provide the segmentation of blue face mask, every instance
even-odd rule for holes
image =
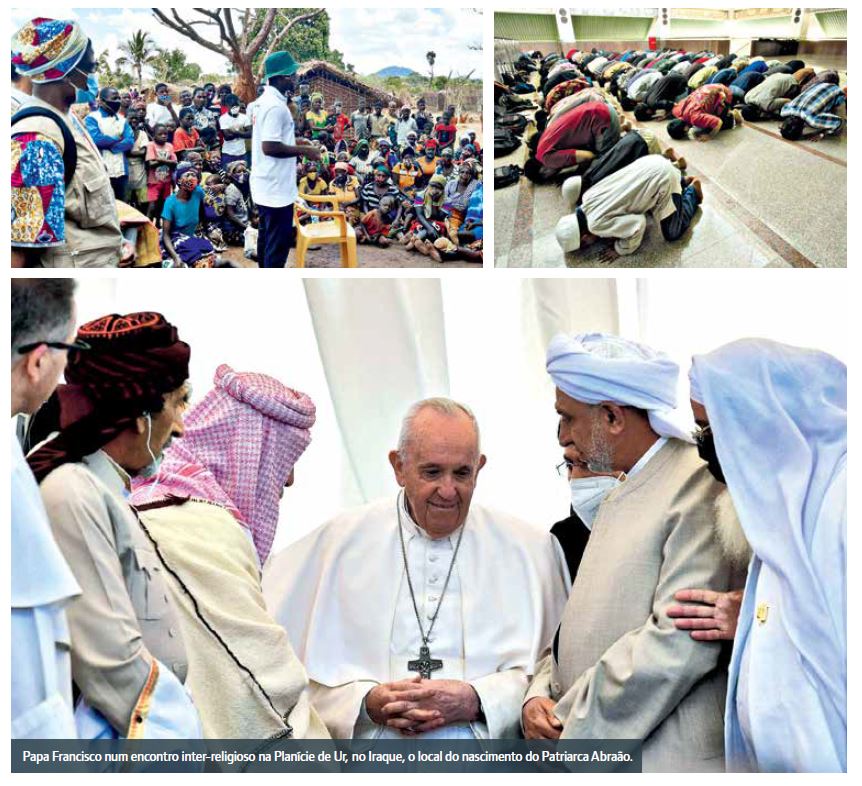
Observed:
[[[76,88],[76,94],[75,103],[88,103],[96,102],[98,97],[99,89],[98,76],[94,73],[89,74],[85,74],[87,79],[87,89]],[[81,69],[75,69],[84,74]]]

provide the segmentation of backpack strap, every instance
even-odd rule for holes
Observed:
[[[12,132],[14,136],[14,126],[22,120],[35,117],[42,117],[50,119],[57,125],[61,132],[63,140],[63,150],[62,154],[64,165],[64,180],[67,188],[74,177],[77,165],[77,145],[71,131],[66,123],[56,112],[41,106],[28,106],[15,113],[11,119]]]

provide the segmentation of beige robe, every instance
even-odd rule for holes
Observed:
[[[50,472],[39,486],[55,539],[82,591],[67,607],[71,644],[72,677],[87,703],[101,713],[121,736],[129,736],[132,716],[144,700],[153,657],[173,672],[180,682],[185,681],[188,666],[177,614],[152,545],[125,499],[125,483],[104,452],[98,451],[77,463],[68,463]]]
[[[555,713],[564,724],[562,738],[609,738],[643,739],[643,771],[723,771],[723,720],[726,686],[726,663],[721,660],[722,644],[693,641],[687,631],[679,631],[666,613],[676,591],[689,587],[728,591],[732,570],[715,536],[715,500],[724,487],[714,480],[694,447],[672,438],[640,471],[611,492],[600,507],[560,625],[557,656],[549,655],[541,663],[525,699],[544,695],[557,701]]]
[[[264,739],[284,729],[280,715],[286,713],[295,738],[329,738],[328,732],[309,701],[308,682],[304,668],[295,655],[284,629],[267,612],[262,594],[257,554],[248,534],[227,510],[211,503],[191,500],[182,504],[140,511],[141,519],[156,543],[164,563],[173,599],[179,611],[181,629],[188,648],[189,664],[187,684],[200,714],[206,738]],[[188,593],[195,598],[200,614],[230,648],[239,661],[253,673],[278,710],[278,716],[249,676],[239,667],[198,616]],[[189,591],[180,586],[177,576]]]

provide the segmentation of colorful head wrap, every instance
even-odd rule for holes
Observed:
[[[77,22],[38,17],[30,21],[16,33],[11,42],[12,62],[19,74],[29,77],[36,84],[47,83],[62,80],[78,64],[86,51],[89,40]]]
[[[194,164],[188,161],[183,161],[176,168],[173,175],[173,180],[175,184],[185,175],[190,173],[195,175],[199,183],[201,178]]]
[[[159,412],[164,404],[164,395],[179,388],[189,377],[190,346],[179,339],[177,329],[159,313],[144,312],[125,315],[112,314],[86,324],[79,329],[77,338],[91,346],[86,352],[70,352],[65,374],[66,384],[60,385],[41,411],[31,432],[36,438],[60,431],[27,459],[38,481],[64,463],[75,462],[101,448],[128,427],[146,411]]]
[[[316,100],[318,100],[323,101],[323,97],[322,93],[318,92],[315,92],[311,94],[310,99],[312,103]]]
[[[224,507],[250,532],[262,565],[269,554],[277,527],[281,494],[295,464],[311,441],[310,430],[315,421],[315,405],[309,397],[266,375],[254,373],[237,373],[224,363],[216,370],[213,389],[184,418],[184,436],[167,451],[157,477],[134,482],[133,505],[178,497],[202,499]],[[152,483],[156,486],[152,499],[150,493]]]

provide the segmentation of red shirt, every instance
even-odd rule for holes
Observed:
[[[692,126],[713,131],[722,125],[721,116],[733,102],[733,95],[728,86],[716,83],[703,85],[673,107],[673,116]]]
[[[582,104],[567,112],[551,119],[539,142],[536,155],[537,160],[546,167],[557,170],[576,165],[576,152],[583,151],[598,152],[599,144],[614,124],[615,114],[607,103],[595,101]]]
[[[182,127],[178,127],[174,133],[173,143],[174,151],[179,152],[188,149],[200,147],[200,136],[198,131],[194,127],[188,133]]]

